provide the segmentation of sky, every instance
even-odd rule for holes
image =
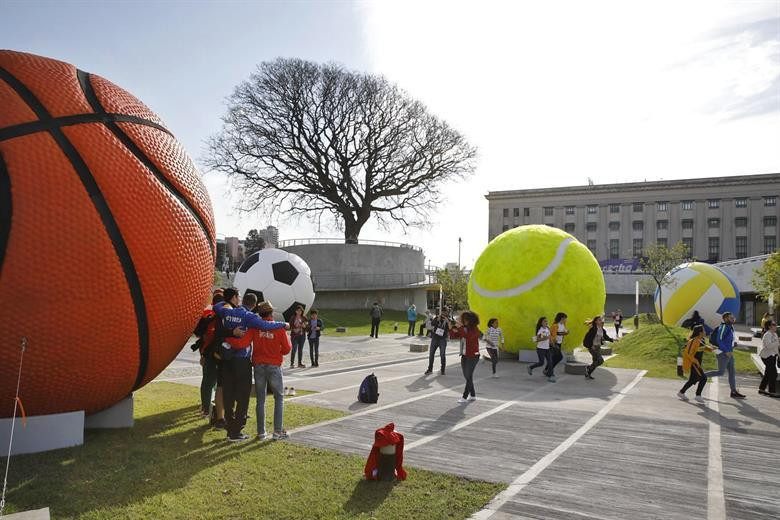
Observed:
[[[142,100],[163,119],[201,168],[205,140],[219,130],[229,94],[260,63],[280,56],[341,63],[349,69],[384,75],[462,133],[478,148],[479,157],[474,177],[444,188],[444,200],[424,229],[379,228],[370,220],[360,237],[421,245],[433,266],[458,261],[458,237],[462,237],[462,264],[471,267],[489,239],[485,194],[489,191],[586,184],[589,177],[599,184],[651,180],[780,172],[780,0],[572,1],[540,2],[337,1],[243,2],[172,1],[50,2],[0,0],[0,47],[58,58],[112,80]],[[202,169],[220,235],[245,237],[249,229],[277,225],[282,239],[341,236],[339,232],[304,221],[237,213],[237,199],[223,175]]]

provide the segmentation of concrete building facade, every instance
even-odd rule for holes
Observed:
[[[603,262],[636,259],[646,245],[657,243],[671,246],[679,241],[686,243],[696,260],[714,263],[770,253],[778,248],[778,221],[780,217],[780,173],[601,185],[593,185],[490,192],[485,196],[489,202],[489,241],[510,228],[528,224],[546,224],[569,232],[590,249],[598,260]]]
[[[258,231],[259,236],[263,239],[265,244],[265,248],[278,248],[279,242],[279,232],[277,228],[273,226],[267,226],[266,228]]]

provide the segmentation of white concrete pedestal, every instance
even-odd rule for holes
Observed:
[[[87,429],[103,429],[126,428],[132,427],[134,424],[133,410],[134,412],[134,403],[132,394],[110,408],[86,417],[84,427]]]
[[[48,507],[42,509],[26,511],[17,513],[7,514],[2,517],[5,520],[50,520],[50,512]]]

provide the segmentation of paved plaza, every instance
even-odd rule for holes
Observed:
[[[644,377],[644,371],[598,368],[594,381],[563,373],[561,365],[557,383],[548,383],[539,370],[531,377],[520,362],[501,361],[497,380],[490,377],[490,362],[481,362],[476,371],[477,402],[457,404],[464,385],[455,345],[450,344],[446,376],[438,375],[438,358],[433,375],[425,376],[427,353],[409,353],[409,337],[391,334],[377,339],[364,337],[322,338],[319,368],[285,369],[285,385],[318,392],[290,399],[296,402],[347,411],[349,416],[291,431],[291,442],[365,456],[369,452],[375,429],[393,421],[405,438],[404,465],[510,485],[474,518],[521,519],[776,519],[780,514],[780,472],[776,450],[780,444],[780,401],[756,395],[757,378],[742,378],[738,385],[749,398],[743,401],[730,399],[725,378],[705,390],[706,403],[683,402],[674,397],[682,382]],[[200,366],[188,346],[157,380],[199,385]],[[378,404],[364,404],[356,401],[358,385],[371,372],[378,376],[380,396]]]

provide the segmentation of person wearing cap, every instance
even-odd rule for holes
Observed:
[[[283,412],[284,406],[282,365],[283,356],[291,352],[291,343],[284,329],[266,330],[252,329],[252,362],[254,374],[256,397],[257,438],[262,441],[268,437],[265,428],[265,400],[269,383],[274,396],[273,435],[273,440],[282,440],[287,439],[288,435],[283,427]],[[260,302],[255,311],[262,319],[268,322],[272,322],[273,306],[268,302]]]

